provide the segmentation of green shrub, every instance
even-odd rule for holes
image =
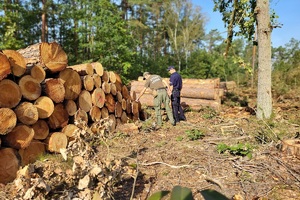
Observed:
[[[233,155],[247,156],[248,158],[252,158],[252,151],[253,147],[249,144],[244,144],[240,143],[235,145],[232,145],[230,146],[223,143],[217,145],[217,150],[219,153],[223,153],[228,152]]]

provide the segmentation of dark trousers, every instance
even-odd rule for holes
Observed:
[[[184,120],[186,119],[184,113],[184,112],[180,104],[180,91],[178,90],[174,90],[172,91],[171,100],[172,108],[175,121],[175,122],[179,122],[180,120]]]

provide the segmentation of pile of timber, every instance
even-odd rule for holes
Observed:
[[[37,157],[45,152],[59,152],[67,147],[68,141],[72,140],[73,134],[79,129],[86,125],[92,126],[102,119],[109,119],[111,125],[109,130],[114,131],[118,125],[123,125],[130,120],[137,120],[140,118],[141,104],[131,100],[130,94],[127,86],[123,85],[120,76],[112,71],[106,71],[100,62],[85,63],[72,66],[68,66],[68,60],[66,54],[58,43],[53,42],[51,43],[38,43],[17,51],[11,50],[4,50],[0,52],[0,183],[7,183],[13,180],[19,167],[35,161]],[[19,166],[18,153],[21,157],[21,163]],[[97,133],[97,128],[94,129],[96,135]]]
[[[209,107],[213,109],[219,111],[221,104],[221,99],[224,90],[220,86],[220,81],[219,77],[214,79],[183,79],[183,86],[181,92],[181,104],[184,108],[188,108],[192,110],[198,110],[205,107]],[[132,81],[130,84],[130,93],[133,98],[139,95],[144,87],[146,81],[139,77],[137,81]],[[153,105],[153,98],[151,89],[147,88],[146,92],[144,94],[140,99],[141,104],[152,107]],[[170,78],[163,78],[168,83]]]

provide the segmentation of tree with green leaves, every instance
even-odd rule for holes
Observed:
[[[257,110],[256,115],[258,119],[270,118],[272,113],[272,104],[271,81],[271,36],[272,28],[270,18],[269,0],[244,0],[240,1],[236,0],[214,0],[215,6],[215,10],[219,10],[223,16],[223,20],[228,28],[227,45],[227,49],[224,54],[227,55],[232,39],[235,34],[238,34],[245,36],[249,41],[253,36],[255,28],[257,26],[258,46],[258,75],[257,98]],[[239,27],[238,31],[235,33],[235,26]]]

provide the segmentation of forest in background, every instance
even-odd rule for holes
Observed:
[[[200,7],[195,6],[188,0],[147,1],[133,0],[123,0],[119,1],[101,0],[90,1],[86,0],[0,0],[0,49],[11,49],[15,50],[24,48],[35,43],[57,41],[68,55],[69,65],[81,63],[98,61],[102,63],[104,68],[115,71],[122,76],[124,83],[137,78],[145,71],[159,74],[164,77],[168,76],[166,69],[168,65],[174,65],[184,78],[197,78],[202,79],[219,77],[223,81],[236,81],[238,86],[255,87],[257,66],[256,52],[253,56],[253,48],[256,43],[253,39],[249,41],[241,38],[234,39],[227,57],[223,57],[226,49],[226,38],[223,38],[218,30],[205,31],[205,26],[209,22]],[[300,49],[298,40],[291,38],[289,43],[272,49],[272,84],[276,94],[281,94],[299,86],[300,70]]]

